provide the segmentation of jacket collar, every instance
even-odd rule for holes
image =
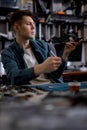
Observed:
[[[30,43],[30,45],[33,51],[36,58],[38,62],[38,63],[42,63],[45,59],[45,53],[42,52],[44,51],[45,52],[44,48],[43,50],[42,42],[38,40],[31,40]]]
[[[24,54],[24,52],[22,48],[20,46],[16,41],[16,39],[13,43],[13,45],[18,53],[23,54]]]
[[[38,63],[42,63],[45,59],[44,53],[43,52],[42,47],[40,47],[42,43],[41,41],[37,40],[30,40],[30,45],[36,58],[38,62]],[[18,54],[23,56],[24,55],[24,51],[16,41],[16,39],[13,43],[13,48],[16,49],[17,53],[18,51]],[[45,51],[45,50],[44,49],[44,51]]]

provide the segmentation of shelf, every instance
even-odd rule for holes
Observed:
[[[19,9],[19,7],[0,7],[0,16],[5,16],[12,12],[13,12]]]
[[[51,21],[54,22],[62,22],[71,23],[80,24],[84,23],[84,20],[82,16],[78,16],[68,15],[64,15],[52,14],[51,17]]]

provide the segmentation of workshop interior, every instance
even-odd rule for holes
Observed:
[[[85,0],[0,0],[0,129],[5,130],[71,130],[87,130],[87,1]],[[34,19],[36,27],[36,31],[35,36],[36,39],[43,40],[49,44],[53,51],[57,56],[61,57],[63,53],[64,47],[66,42],[70,41],[72,39],[77,42],[80,41],[80,45],[76,47],[76,48],[68,57],[65,69],[62,75],[63,83],[54,83],[38,85],[32,85],[28,84],[24,85],[10,85],[8,82],[6,73],[1,60],[1,53],[12,44],[12,42],[15,38],[15,34],[12,28],[9,20],[9,16],[14,12],[21,9],[22,10],[29,9],[34,15]]]

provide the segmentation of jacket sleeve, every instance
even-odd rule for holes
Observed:
[[[12,85],[16,85],[23,84],[27,82],[29,82],[29,80],[33,80],[31,79],[35,78],[34,71],[33,73],[33,68],[27,68],[27,67],[23,69],[19,68],[16,61],[15,62],[15,58],[12,52],[7,50],[6,50],[2,52],[1,55],[1,59],[6,73],[7,77]]]

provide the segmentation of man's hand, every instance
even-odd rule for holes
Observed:
[[[49,57],[41,64],[39,64],[34,67],[34,71],[35,75],[38,75],[42,73],[49,73],[57,70],[61,64],[61,58],[59,57]]]
[[[67,58],[72,51],[75,50],[77,45],[79,45],[79,43],[78,42],[70,41],[71,42],[66,42],[64,49],[64,51],[62,57],[65,62],[67,59]]]

